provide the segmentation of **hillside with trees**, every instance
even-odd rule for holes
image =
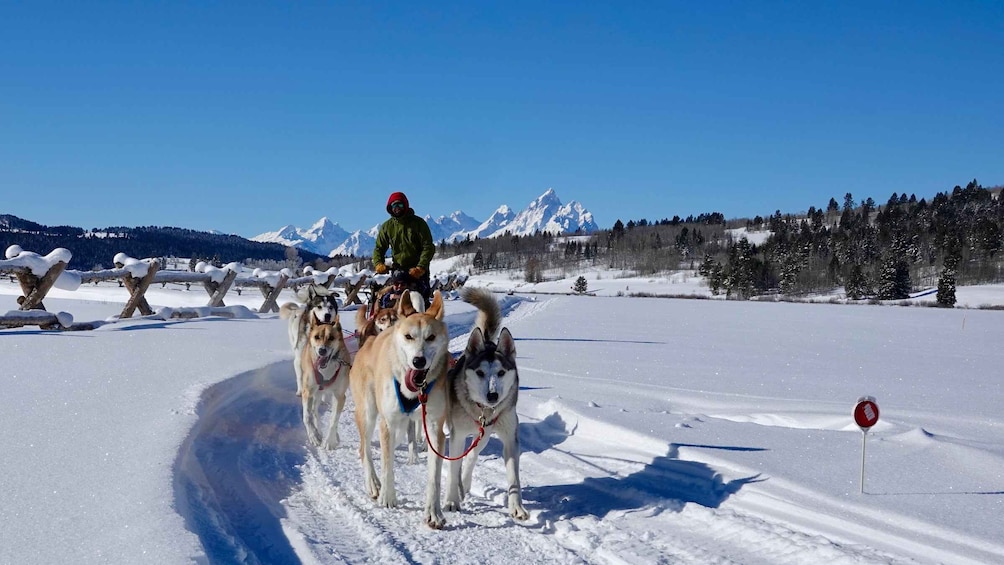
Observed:
[[[918,290],[938,288],[939,303],[949,305],[954,302],[954,286],[1004,282],[1004,265],[999,254],[1004,243],[1004,202],[999,198],[1000,188],[985,189],[975,179],[965,187],[957,186],[951,191],[936,194],[930,201],[912,195],[894,193],[881,205],[869,197],[859,202],[848,192],[839,202],[833,197],[825,208],[810,207],[805,214],[782,214],[779,210],[767,218],[759,217],[727,220],[717,212],[684,218],[619,221],[610,229],[579,236],[555,236],[541,233],[522,237],[502,237],[440,245],[440,256],[471,253],[474,272],[521,269],[527,282],[539,282],[547,277],[566,278],[593,266],[645,275],[680,269],[695,269],[706,276],[713,293],[742,300],[771,292],[791,296],[828,292],[843,286],[849,298],[901,299]],[[771,234],[760,244],[751,243],[741,233],[765,230]]]
[[[91,270],[111,267],[114,256],[121,252],[133,257],[173,257],[198,259],[219,265],[234,262],[266,267],[298,266],[306,262],[318,268],[341,265],[353,261],[350,257],[327,258],[313,253],[272,243],[259,243],[234,235],[226,235],[173,227],[110,227],[88,231],[72,226],[46,226],[10,215],[0,215],[0,248],[4,249],[15,244],[24,249],[45,255],[59,246],[72,252],[71,268],[78,270]]]

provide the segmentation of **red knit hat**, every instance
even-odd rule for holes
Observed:
[[[386,209],[388,213],[391,213],[391,204],[395,202],[403,202],[405,209],[410,207],[407,197],[403,192],[395,192],[390,195],[387,202]]]

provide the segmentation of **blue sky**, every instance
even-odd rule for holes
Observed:
[[[253,235],[291,223],[305,227],[324,214],[351,231],[383,221],[387,194],[403,189],[419,214],[446,214],[458,209],[483,220],[502,203],[520,209],[548,188],[592,211],[598,224],[718,211],[732,217],[807,210],[849,193],[884,203],[893,192],[930,196],[976,178],[985,186],[1004,184],[1004,2],[532,2],[0,2],[0,211],[54,226],[167,225]]]

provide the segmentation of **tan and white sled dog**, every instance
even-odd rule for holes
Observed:
[[[308,440],[313,446],[320,446],[322,442],[320,430],[319,405],[325,397],[333,398],[329,429],[323,443],[325,448],[333,449],[341,442],[338,433],[338,421],[344,406],[349,385],[351,362],[350,353],[345,343],[339,318],[336,314],[331,325],[319,323],[316,318],[311,317],[308,326],[307,338],[296,359],[299,368],[302,408],[302,417]]]
[[[516,411],[519,383],[514,342],[508,328],[499,331],[501,316],[499,304],[489,290],[465,287],[461,295],[463,300],[476,306],[479,312],[475,325],[462,356],[448,373],[449,399],[446,421],[450,434],[450,458],[462,455],[467,437],[474,436],[477,443],[463,459],[450,462],[447,475],[445,510],[458,512],[462,500],[470,490],[475,463],[489,436],[494,433],[503,443],[503,458],[507,473],[509,515],[520,520],[528,518],[528,513],[522,502],[519,469],[520,448],[518,438],[518,419]]]
[[[360,456],[368,494],[384,507],[397,507],[397,497],[394,479],[394,450],[409,427],[426,416],[432,447],[442,450],[445,440],[442,426],[447,398],[448,329],[443,321],[444,311],[442,295],[437,290],[427,312],[418,312],[410,299],[397,302],[398,322],[367,342],[358,351],[351,371],[350,384],[355,405],[355,415],[360,437]],[[432,528],[441,528],[445,522],[440,501],[442,460],[430,454],[428,460],[426,492],[423,519]],[[370,441],[379,417],[380,423],[380,440],[382,476],[378,478],[370,450]]]
[[[362,347],[366,341],[392,326],[398,321],[398,313],[396,308],[388,307],[378,309],[372,316],[366,317],[367,308],[358,308],[356,316],[356,334],[358,347]],[[421,421],[416,421],[412,426],[408,428],[407,441],[409,453],[408,464],[415,464],[418,460],[418,454],[421,450],[422,438],[422,425]],[[412,303],[418,312],[424,311],[425,306],[424,301],[418,293],[412,293]]]
[[[303,305],[291,302],[283,304],[280,310],[280,318],[288,320],[287,326],[290,345],[294,352],[294,364],[296,376],[297,396],[301,396],[301,385],[302,377],[297,359],[300,351],[306,340],[310,323],[331,324],[338,313],[338,305],[337,298],[332,291],[320,285],[312,284],[296,293],[296,297]]]

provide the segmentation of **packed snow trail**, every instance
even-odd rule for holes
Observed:
[[[307,449],[290,362],[275,364],[213,386],[202,399],[199,422],[178,455],[176,479],[178,509],[203,542],[209,562],[288,563],[596,563],[600,564],[685,563],[799,564],[804,563],[975,563],[1004,557],[1002,547],[969,539],[909,518],[808,490],[781,477],[764,475],[745,463],[768,448],[727,441],[729,427],[758,424],[666,409],[651,414],[653,427],[682,426],[696,432],[709,425],[721,437],[716,442],[672,443],[616,425],[598,407],[551,396],[548,384],[567,378],[598,391],[624,386],[619,379],[560,373],[533,355],[532,338],[521,341],[517,332],[522,391],[519,404],[523,498],[531,517],[523,523],[508,517],[501,443],[492,437],[478,460],[471,491],[460,512],[448,512],[446,529],[434,532],[422,523],[427,453],[423,453],[418,464],[407,465],[407,451],[400,445],[395,456],[399,508],[380,508],[367,496],[358,457],[359,441],[349,399],[339,427],[342,443],[335,451]],[[506,325],[546,310],[551,302],[505,301]],[[462,347],[475,314],[462,311],[447,317],[454,352]],[[687,396],[684,389],[638,386],[638,392],[654,399]],[[937,542],[928,548],[909,532],[924,531]],[[853,441],[852,437],[833,430],[832,441]]]

